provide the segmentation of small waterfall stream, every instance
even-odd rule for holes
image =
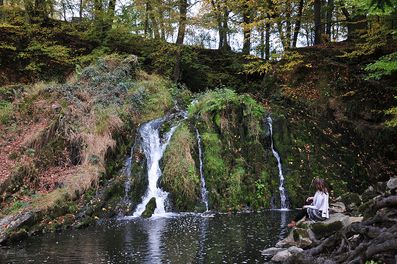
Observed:
[[[206,188],[206,184],[204,174],[203,158],[203,153],[201,137],[197,128],[196,129],[196,135],[198,147],[199,155],[199,166],[201,185],[201,198],[203,203],[205,204],[206,210],[207,211],[209,210],[208,205],[208,192]]]
[[[279,178],[280,184],[279,183],[280,201],[280,209],[288,209],[286,202],[286,196],[284,186],[284,176],[283,174],[281,161],[279,153],[274,149],[273,134],[272,122],[272,118],[269,116],[267,119],[267,123],[269,127],[271,142],[271,148],[272,152],[278,163]]]
[[[141,126],[139,130],[139,133],[141,137],[141,143],[147,162],[148,185],[147,190],[141,202],[137,207],[133,215],[135,217],[141,216],[144,211],[146,206],[153,196],[156,200],[156,208],[153,214],[160,215],[165,213],[165,206],[168,195],[168,193],[158,187],[158,182],[162,174],[160,167],[160,161],[168,144],[169,144],[171,138],[178,125],[172,126],[170,130],[165,134],[163,139],[160,138],[160,129],[166,118],[161,118],[146,123]]]

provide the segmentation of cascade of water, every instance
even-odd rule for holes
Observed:
[[[201,137],[197,128],[196,129],[196,135],[199,153],[199,167],[201,183],[201,197],[202,201],[205,205],[206,209],[207,212],[208,210],[208,192],[206,188],[206,184],[204,175],[203,156],[202,146]]]
[[[135,217],[139,216],[143,213],[148,202],[154,197],[156,200],[156,207],[154,214],[165,214],[165,204],[169,193],[164,191],[159,187],[157,185],[162,173],[160,167],[160,161],[166,148],[169,143],[172,136],[178,125],[173,126],[168,133],[166,133],[162,141],[160,138],[160,133],[159,131],[161,126],[165,120],[165,118],[160,118],[146,123],[140,127],[139,131],[142,141],[141,143],[147,162],[148,185],[146,193],[141,202],[137,207],[133,215]]]
[[[281,209],[286,209],[288,208],[286,204],[286,196],[284,186],[284,176],[283,174],[281,161],[279,153],[274,149],[273,137],[272,120],[270,116],[267,119],[267,123],[269,127],[271,142],[271,148],[272,152],[278,163],[279,178],[280,180],[279,188],[281,205]]]

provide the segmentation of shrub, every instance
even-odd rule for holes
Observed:
[[[0,101],[0,123],[4,124],[8,124],[12,118],[13,116],[14,109],[13,108],[13,104],[9,102],[4,101]]]

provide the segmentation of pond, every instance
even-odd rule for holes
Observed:
[[[106,221],[82,230],[70,230],[59,233],[46,234],[29,238],[15,245],[0,248],[0,263],[263,263],[264,259],[260,251],[267,247],[274,246],[277,241],[285,237],[287,233],[286,225],[290,218],[290,211],[265,211],[260,213],[238,214],[217,214],[213,215],[187,214],[170,215],[166,217],[162,217],[146,219],[140,218]]]

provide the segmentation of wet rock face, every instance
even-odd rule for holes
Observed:
[[[150,218],[153,214],[156,208],[156,199],[153,197],[146,206],[145,210],[142,214],[142,217],[146,218]]]

